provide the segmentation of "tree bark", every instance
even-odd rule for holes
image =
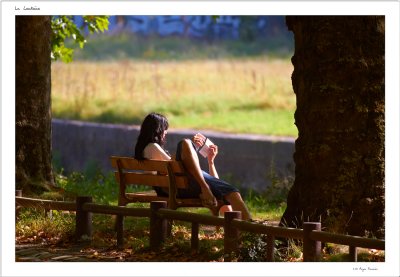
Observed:
[[[51,16],[16,16],[16,187],[25,191],[37,192],[43,189],[47,189],[54,184],[52,171],[51,140],[51,57]]]
[[[301,227],[303,221],[321,221],[324,230],[355,235],[384,237],[384,199],[385,186],[384,182],[385,138],[385,44],[385,18],[381,16],[326,16],[322,17],[287,17],[287,26],[295,35],[295,51],[292,61],[294,68],[292,82],[297,101],[297,109],[295,113],[295,123],[298,129],[298,138],[295,145],[295,181],[288,197],[287,208],[281,220],[281,224],[293,227]]]

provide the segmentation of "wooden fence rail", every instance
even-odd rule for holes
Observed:
[[[145,217],[150,218],[150,247],[154,249],[160,247],[167,236],[168,226],[168,220],[175,220],[189,222],[191,223],[191,248],[198,251],[199,243],[198,235],[200,224],[216,226],[222,226],[224,229],[224,253],[225,261],[230,261],[232,257],[231,253],[236,253],[239,247],[240,241],[239,231],[243,231],[267,235],[267,247],[266,251],[267,261],[274,261],[274,256],[275,248],[274,244],[275,238],[286,238],[303,240],[303,261],[307,262],[320,260],[321,250],[321,242],[327,242],[349,246],[349,251],[350,261],[357,262],[357,247],[385,250],[385,241],[374,239],[329,233],[321,231],[321,224],[318,222],[303,222],[303,229],[281,227],[264,225],[240,220],[241,216],[239,211],[226,212],[224,218],[179,211],[167,209],[166,201],[152,201],[149,208],[130,208],[118,206],[101,205],[92,203],[92,197],[77,197],[76,202],[66,202],[36,199],[22,197],[20,193],[16,193],[16,213],[21,207],[38,208],[42,208],[46,210],[55,210],[76,211],[76,234],[77,238],[82,238],[82,236],[91,237],[92,233],[92,213],[116,215],[122,220],[124,216]],[[124,224],[116,225],[121,227],[117,229],[117,247],[123,246],[123,225]]]
[[[120,206],[116,206],[102,205],[91,203],[85,203],[83,206],[83,210],[89,212],[103,214],[118,215],[125,216],[142,217],[146,217],[150,218],[151,214],[151,211],[147,208],[131,208]]]
[[[22,207],[37,208],[41,208],[45,210],[55,210],[72,211],[76,211],[76,202],[70,202],[58,201],[46,200],[36,199],[21,197],[16,197],[16,205]]]

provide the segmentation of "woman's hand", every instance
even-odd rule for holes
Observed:
[[[215,145],[211,145],[209,146],[208,157],[207,155],[208,161],[209,163],[213,163],[216,156],[217,156],[218,152],[218,146],[214,144]]]
[[[210,145],[207,157],[209,163],[212,164],[213,164],[215,158],[218,153],[218,146],[216,145]],[[207,138],[203,135],[199,133],[197,133],[197,134],[193,136],[192,140],[196,146],[198,148],[202,147],[206,141]]]
[[[209,170],[209,174],[215,177],[215,178],[219,178],[214,162],[214,160],[218,153],[218,146],[216,145],[211,145],[209,146],[208,157],[207,155]]]
[[[204,145],[205,141],[206,141],[206,137],[203,135],[199,133],[197,133],[197,134],[193,136],[192,140],[196,146],[198,148]]]

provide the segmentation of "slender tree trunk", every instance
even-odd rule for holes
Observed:
[[[22,189],[26,191],[37,192],[38,188],[49,188],[49,185],[53,185],[53,179],[51,159],[51,100],[50,96],[51,88],[51,16],[16,16],[16,184],[17,188]]]
[[[385,96],[385,18],[381,16],[372,16],[338,17],[327,16],[323,17],[287,17],[288,28],[295,33],[295,53],[292,59],[294,67],[292,81],[297,100],[297,109],[295,113],[295,122],[299,133],[296,141],[294,158],[295,164],[295,181],[288,197],[287,208],[281,220],[282,225],[301,227],[302,221],[321,221],[325,230],[356,235],[373,235],[379,237],[384,235],[384,186]]]

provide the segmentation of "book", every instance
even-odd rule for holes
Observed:
[[[198,153],[199,153],[205,158],[207,158],[209,151],[211,145],[215,145],[214,144],[209,138],[206,138],[205,143],[198,149]]]

